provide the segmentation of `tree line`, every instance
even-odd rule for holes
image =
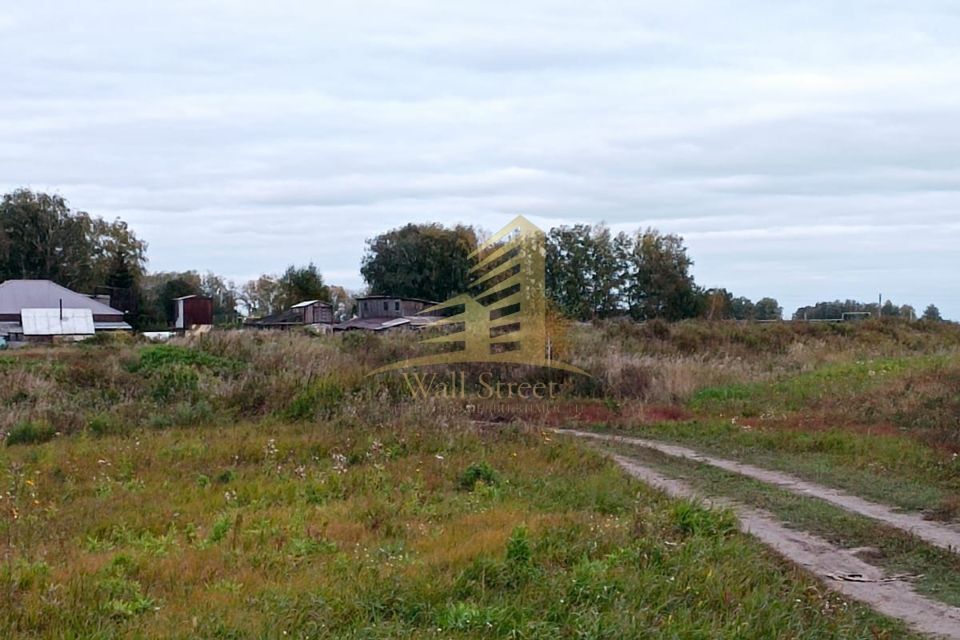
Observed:
[[[238,323],[240,315],[238,308],[242,307],[251,315],[268,315],[307,299],[334,300],[345,295],[342,289],[327,287],[317,265],[291,266],[280,275],[264,275],[240,286],[212,272],[202,273],[195,271],[147,273],[147,245],[120,219],[109,222],[82,211],[71,209],[66,200],[60,196],[20,189],[3,196],[0,202],[0,281],[11,279],[49,279],[78,292],[110,296],[110,306],[125,312],[129,322],[138,330],[156,330],[168,328],[174,319],[174,298],[191,295],[212,297],[215,323],[226,325]]]
[[[744,297],[735,297],[725,289],[704,289],[696,284],[690,270],[693,264],[681,237],[648,228],[634,233],[614,233],[604,224],[553,227],[546,235],[545,286],[547,296],[562,314],[581,321],[623,316],[644,320],[657,318],[672,321],[698,317],[716,319],[773,320],[782,318],[782,309],[774,298],[764,298],[756,302]],[[484,233],[463,225],[448,229],[436,224],[421,225],[409,224],[368,240],[361,272],[372,293],[411,296],[441,301],[471,288],[470,257]]]
[[[211,272],[147,272],[147,245],[120,219],[109,221],[71,208],[63,197],[20,189],[3,196],[0,202],[0,279],[49,279],[80,292],[110,295],[111,306],[126,312],[133,327],[142,330],[167,328],[174,319],[173,299],[190,294],[212,297],[216,324],[238,324],[242,313],[258,318],[275,313],[307,299],[330,301],[339,317],[349,317],[354,305],[350,291],[326,284],[317,265],[290,266],[281,274],[266,274],[240,285]],[[546,293],[553,306],[565,316],[582,321],[616,317],[673,321],[698,317],[716,320],[780,320],[784,311],[772,296],[754,301],[721,288],[702,288],[691,275],[692,261],[681,237],[650,228],[614,233],[605,225],[578,224],[550,229],[546,235]],[[435,224],[405,224],[368,240],[360,269],[369,293],[442,301],[471,289],[471,255],[487,232],[467,225],[446,226]],[[797,310],[793,319],[835,319],[851,312],[876,314],[878,305],[849,301],[820,302]],[[914,318],[918,315],[910,305],[898,306],[888,300],[879,310],[880,316]],[[939,310],[931,304],[921,316],[929,320],[940,320]]]

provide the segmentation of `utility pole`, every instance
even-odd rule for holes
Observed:
[[[878,305],[878,318],[882,318],[882,305],[883,299],[882,294],[883,293],[879,294]]]

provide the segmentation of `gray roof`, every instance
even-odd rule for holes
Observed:
[[[122,312],[82,294],[77,293],[48,280],[9,280],[0,284],[0,314],[20,314],[23,309],[50,308],[59,308],[61,299],[64,308],[75,309],[88,309],[95,315],[116,315],[123,316]]]

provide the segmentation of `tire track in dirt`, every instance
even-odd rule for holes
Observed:
[[[639,446],[655,450],[667,455],[706,464],[775,486],[801,496],[818,498],[849,511],[883,523],[911,534],[929,544],[954,553],[960,552],[960,531],[946,525],[925,520],[921,514],[894,511],[891,507],[866,500],[842,491],[800,479],[785,473],[770,470],[739,462],[706,455],[685,447],[634,437],[562,429],[554,431],[582,437]]]
[[[767,513],[725,500],[710,500],[714,505],[730,508],[737,516],[744,532],[753,536],[789,560],[816,576],[832,590],[864,603],[880,613],[900,620],[918,632],[945,638],[960,640],[960,610],[929,599],[917,593],[909,583],[901,579],[887,578],[881,570],[861,560],[851,551],[838,548],[811,534],[790,529]],[[613,454],[612,458],[630,475],[665,492],[672,497],[695,498],[702,497],[683,482],[666,477],[647,467],[624,456]],[[855,580],[844,580],[841,576],[855,577]]]

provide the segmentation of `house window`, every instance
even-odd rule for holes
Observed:
[[[386,311],[389,309],[389,303],[386,301],[384,301],[383,304],[383,310]]]
[[[400,311],[400,303],[399,301],[395,301],[395,311]]]

